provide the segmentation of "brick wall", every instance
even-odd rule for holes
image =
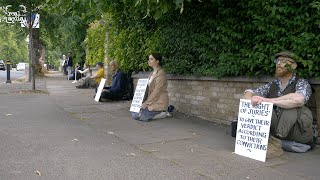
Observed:
[[[205,77],[181,76],[167,75],[168,81],[169,103],[175,106],[178,111],[181,112],[199,117],[210,121],[219,122],[226,124],[229,124],[232,119],[236,116],[238,111],[239,99],[242,98],[244,90],[250,88],[255,88],[272,80],[272,77],[258,79],[240,78],[242,77],[232,78],[224,78],[220,79]],[[313,94],[309,103],[316,119],[320,119],[320,81],[312,80],[314,81],[310,81],[316,92]],[[147,74],[133,74],[135,85],[138,78],[147,78]],[[320,127],[320,120],[315,123],[318,123],[318,127]]]

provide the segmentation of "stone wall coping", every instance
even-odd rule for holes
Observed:
[[[274,78],[275,77],[267,76],[261,76],[260,78],[256,78],[242,77],[228,77],[218,78],[202,76],[193,76],[183,75],[167,74],[167,78],[170,80],[183,80],[202,81],[215,81],[234,82],[249,82],[264,83],[272,81]],[[148,78],[148,75],[152,72],[140,72],[135,74],[134,75],[133,73],[132,78],[136,79],[143,78]],[[309,80],[310,84],[319,85],[320,85],[320,80],[318,79],[311,79]]]

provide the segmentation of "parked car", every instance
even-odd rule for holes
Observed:
[[[11,69],[16,69],[17,64],[13,63],[11,65]]]
[[[6,65],[4,61],[2,60],[0,60],[0,69],[5,71],[6,69]]]
[[[25,67],[27,63],[18,63],[16,67],[16,70],[19,71],[24,71],[25,69]]]

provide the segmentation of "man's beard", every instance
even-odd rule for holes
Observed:
[[[290,72],[286,69],[288,68],[277,68],[275,72],[275,76],[276,78],[281,77],[282,77],[288,74]]]

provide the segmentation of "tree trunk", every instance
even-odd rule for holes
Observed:
[[[39,41],[39,29],[35,28],[32,28],[32,34],[33,50],[33,57],[35,65],[35,74],[42,74],[41,69],[42,71],[41,57],[41,49],[42,51],[41,45]]]

